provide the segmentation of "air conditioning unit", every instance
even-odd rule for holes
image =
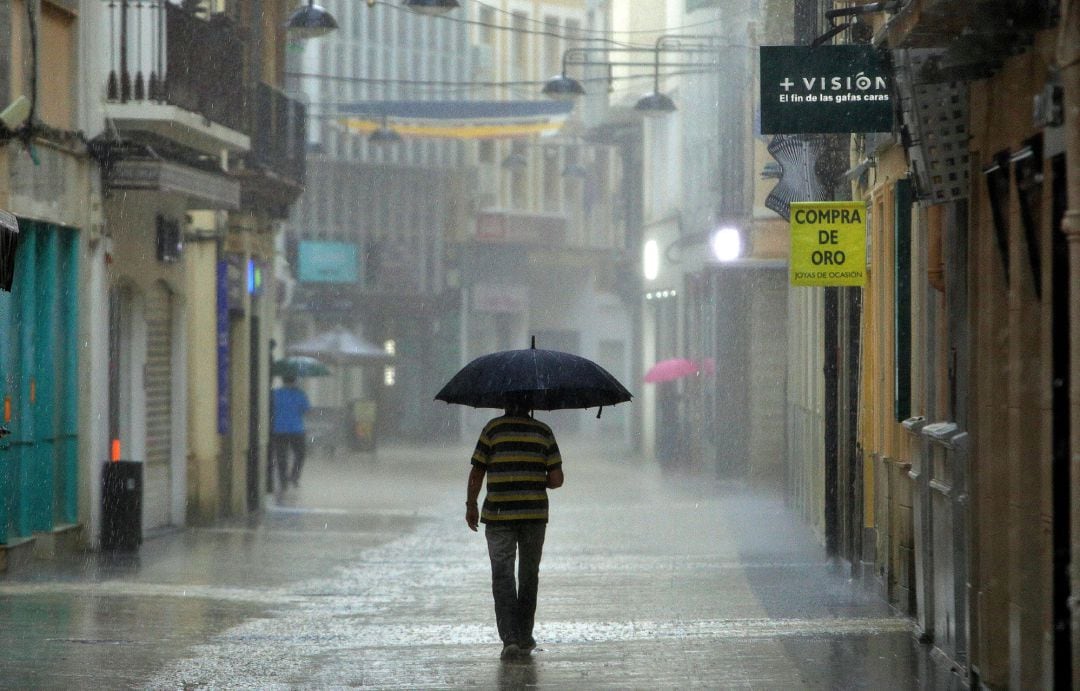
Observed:
[[[15,269],[15,257],[18,244],[19,234],[18,220],[15,215],[7,211],[0,210],[0,289],[11,292]]]

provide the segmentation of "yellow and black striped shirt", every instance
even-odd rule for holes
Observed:
[[[481,513],[481,523],[526,522],[548,522],[548,501],[546,487],[548,472],[561,466],[562,462],[558,446],[550,427],[544,423],[527,417],[500,416],[488,422],[481,433],[471,460],[472,464],[485,470],[487,477],[487,492]]]

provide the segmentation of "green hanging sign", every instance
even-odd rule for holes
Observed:
[[[762,134],[850,133],[891,131],[893,127],[894,107],[891,79],[881,54],[870,45],[828,45],[819,47],[801,46],[760,46],[760,101]]]

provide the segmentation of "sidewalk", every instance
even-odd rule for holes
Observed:
[[[906,619],[894,617],[878,600],[834,572],[814,542],[774,497],[744,494],[736,486],[666,481],[655,469],[602,448],[562,439],[567,483],[551,495],[552,512],[542,569],[536,634],[540,649],[526,661],[501,663],[494,625],[485,541],[463,524],[463,500],[469,448],[386,447],[372,457],[312,458],[298,489],[289,491],[260,517],[205,529],[192,529],[153,540],[129,563],[93,557],[26,580],[0,579],[1,648],[12,651],[15,672],[2,677],[20,685],[257,688],[431,688],[540,686],[546,688],[918,688],[924,662]]]

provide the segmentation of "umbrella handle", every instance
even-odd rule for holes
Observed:
[[[600,406],[597,413],[596,418],[599,419],[601,418],[602,410],[603,410],[603,406]]]

